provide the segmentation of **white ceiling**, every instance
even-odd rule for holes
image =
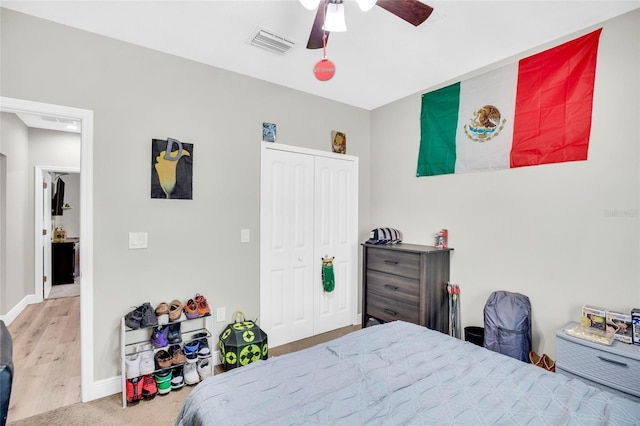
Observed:
[[[62,117],[37,114],[21,113],[17,113],[17,115],[27,127],[44,129],[75,133],[81,133],[81,125],[80,121]]]
[[[609,0],[603,1],[445,1],[420,0],[435,8],[430,18],[417,28],[377,6],[368,12],[361,12],[354,0],[345,0],[347,32],[330,34],[327,55],[336,66],[336,73],[332,80],[321,82],[313,75],[313,67],[322,57],[322,50],[306,50],[306,42],[316,12],[305,9],[297,0],[219,1],[103,1],[95,0],[73,1],[2,1],[1,5],[7,8],[243,74],[369,110],[456,78],[464,74],[586,29],[598,23],[640,7],[640,0],[626,1]],[[259,25],[297,43],[286,55],[280,55],[249,45],[246,41]]]

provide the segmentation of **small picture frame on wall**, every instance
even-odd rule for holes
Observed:
[[[268,142],[276,142],[276,124],[272,123],[263,123],[263,131],[262,140]]]
[[[332,131],[331,137],[332,141],[332,151],[335,153],[346,154],[346,134],[342,132],[336,131]]]

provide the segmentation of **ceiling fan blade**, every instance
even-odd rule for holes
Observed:
[[[431,14],[435,10],[431,7],[417,0],[377,0],[377,5],[415,26],[417,26],[424,22]]]
[[[326,3],[324,0],[319,3],[316,14],[310,34],[307,46],[307,49],[314,49],[323,48],[324,44],[323,39],[324,34],[326,33],[328,41],[329,32],[325,32],[322,28],[324,24],[324,20]]]

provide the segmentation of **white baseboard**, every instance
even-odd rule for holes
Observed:
[[[93,382],[93,385],[90,394],[89,398],[84,402],[88,402],[92,400],[98,399],[122,392],[122,385],[121,376],[116,376],[114,377]]]
[[[27,295],[6,314],[2,316],[0,316],[0,320],[4,321],[5,325],[10,325],[12,321],[16,319],[19,314],[30,304],[38,303],[39,301],[35,295]]]

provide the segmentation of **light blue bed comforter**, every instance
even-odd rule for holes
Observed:
[[[176,422],[179,426],[212,425],[441,425],[450,424],[473,425],[495,424],[512,425],[640,425],[640,404],[517,360],[413,324],[398,321],[364,329],[306,350],[260,361],[210,378],[199,384],[187,398]]]

